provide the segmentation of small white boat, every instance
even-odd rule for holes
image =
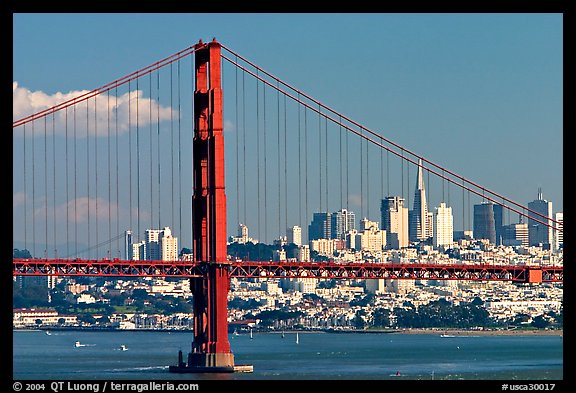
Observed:
[[[80,343],[80,341],[76,341],[74,345],[76,348],[85,346],[85,345]]]
[[[235,329],[233,333],[233,336],[238,336],[239,334],[237,330]]]
[[[52,335],[50,331],[45,331],[45,334],[49,336]]]
[[[253,339],[252,329],[250,329],[250,339]]]
[[[127,345],[122,344],[122,346],[121,344],[119,350],[123,351],[127,351],[129,349],[125,346]]]
[[[297,331],[296,336],[296,344],[299,344],[299,336]]]

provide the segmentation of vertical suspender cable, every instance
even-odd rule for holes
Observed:
[[[74,256],[76,257],[78,256],[77,245],[78,245],[77,238],[78,232],[77,228],[78,224],[77,207],[77,173],[78,169],[77,162],[77,129],[76,104],[73,107],[73,130],[74,138],[73,136],[74,142],[74,230],[75,232],[74,237],[75,251]]]
[[[44,254],[44,258],[47,259],[48,235],[48,191],[47,162],[47,119],[48,118],[44,117],[44,186],[45,190],[44,195],[44,202],[45,224],[45,239]]]
[[[66,197],[65,201],[66,205],[66,254],[67,258],[70,254],[69,247],[69,175],[68,152],[68,107],[65,110],[65,181]]]
[[[278,89],[277,90],[277,150],[277,171],[278,193],[278,235],[280,239],[282,235],[281,226],[282,228],[281,221],[281,170],[280,143],[280,93]]]
[[[245,103],[246,99],[245,90],[245,73],[243,70],[242,75],[242,124],[243,122],[242,128],[243,132],[242,133],[243,142],[242,143],[243,151],[242,155],[243,159],[243,173],[242,177],[243,181],[243,209],[242,220],[245,225],[247,221],[246,214],[246,202],[247,204],[246,195],[246,114]]]
[[[235,133],[236,144],[235,142],[236,176],[236,218],[237,216],[236,224],[240,225],[240,197],[239,186],[240,182],[239,173],[239,129],[238,98],[238,73],[237,58],[236,56],[235,79],[235,125],[237,129]]]
[[[388,196],[390,196],[390,175],[389,156],[389,152],[388,150],[386,151],[387,155],[386,165],[387,173],[386,177],[387,183],[386,189],[387,187],[386,194]]]
[[[297,105],[298,141],[298,172],[297,176],[298,180],[298,202],[299,200],[298,210],[299,218],[298,225],[304,227],[303,223],[302,212],[302,185],[301,154],[302,145],[301,142],[301,117],[300,115],[301,111],[300,105]],[[299,100],[299,92],[298,94],[298,102]]]
[[[132,144],[131,115],[131,91],[130,80],[128,83],[128,133],[129,155],[129,215],[129,228],[132,232],[133,229],[132,212]],[[140,235],[138,232],[136,236],[137,242],[140,238]]]
[[[339,175],[340,193],[340,199],[339,208],[341,209],[343,206],[343,164],[342,143],[342,134],[341,117],[339,117],[339,163],[340,171]]]
[[[263,84],[263,140],[264,162],[264,241],[266,244],[268,234],[267,231],[267,211],[268,213],[267,206],[267,150],[266,127],[266,86],[267,85]]]
[[[182,154],[181,131],[181,91],[180,82],[181,84],[180,75],[180,60],[178,60],[177,65],[178,91],[178,184],[179,182],[178,189],[179,219],[178,224],[178,236],[182,237]]]
[[[322,200],[323,190],[323,183],[322,179],[323,175],[322,160],[322,147],[321,112],[321,108],[319,104],[318,109],[318,145],[319,153],[318,157],[319,163],[319,188],[318,192],[319,196],[319,212],[324,212]]]
[[[158,71],[157,76],[157,104],[158,102],[157,109],[157,151],[158,165],[157,164],[158,173],[158,228],[162,227],[161,226],[161,203],[160,199],[161,193],[161,164],[160,147],[161,143],[160,132],[160,76]]]
[[[407,201],[407,205],[406,207],[410,208],[410,165],[408,161],[407,160],[406,165],[407,178],[406,187],[407,192],[406,195]],[[425,225],[425,221],[421,223],[422,232],[424,229]],[[415,214],[420,214],[420,212],[419,212]],[[423,220],[426,220],[425,216]]]
[[[466,230],[465,209],[465,192],[464,181],[462,178],[462,225],[463,231]]]
[[[35,232],[36,234],[35,225],[35,217],[36,213],[35,208],[36,203],[35,196],[35,145],[34,147],[35,134],[34,130],[35,120],[33,120],[32,123],[32,212],[31,210],[32,216],[32,246],[33,250],[32,257],[36,259],[36,247]]]
[[[86,178],[87,186],[87,232],[88,248],[87,246],[88,258],[92,257],[91,256],[91,245],[90,222],[90,210],[91,212],[90,203],[90,146],[89,142],[90,138],[89,133],[89,100],[86,100],[86,132],[87,156],[86,154],[87,160],[87,174]]]
[[[150,168],[149,166],[150,188],[150,228],[154,228],[153,221],[154,214],[153,191],[153,133],[152,110],[153,108],[152,103],[153,99],[152,78],[152,72],[149,75],[149,120],[149,160]]]
[[[256,79],[256,128],[257,150],[257,197],[257,216],[258,222],[257,229],[259,238],[262,239],[261,226],[260,227],[261,219],[260,194],[260,140],[259,117],[259,79]],[[256,74],[258,74],[258,70],[256,70]]]
[[[170,157],[171,161],[171,190],[172,194],[171,211],[172,215],[171,218],[171,226],[174,227],[175,218],[174,205],[175,194],[174,191],[174,135],[173,100],[173,66],[170,62],[170,119],[171,123],[170,127],[171,133],[170,141],[171,151]]]
[[[98,154],[97,147],[98,143],[97,126],[97,95],[94,98],[94,134],[95,156],[95,229],[96,251],[96,257],[98,258],[99,247],[98,224],[98,204],[99,206],[98,199]]]
[[[115,162],[116,168],[115,172],[116,178],[116,234],[118,236],[120,235],[120,212],[119,189],[119,145],[118,122],[119,113],[118,102],[118,90],[116,85],[115,90],[115,112],[114,110],[115,118]],[[121,256],[120,251],[120,242],[118,237],[117,241],[117,255],[120,259]],[[128,259],[128,255],[125,255],[126,259]]]
[[[139,114],[139,76],[136,79],[136,93],[135,97],[136,101],[136,180],[137,214],[137,232],[141,234],[140,205],[140,149]]]
[[[308,144],[307,121],[307,109],[308,108],[304,107],[304,147],[305,151],[304,151],[305,181],[305,218],[304,220],[305,226],[308,221],[309,216],[308,201],[308,177],[309,179],[308,172],[308,159],[307,161],[308,156],[307,151]],[[310,235],[308,232],[308,237],[310,240]]]
[[[54,258],[57,258],[56,229],[56,170],[56,160],[55,137],[55,115],[53,111],[52,116],[52,153],[53,161],[52,165],[53,171],[53,224],[54,246]]]
[[[364,139],[362,129],[361,127],[360,131],[360,135],[361,137],[359,143],[360,141],[360,198],[361,212],[360,217],[362,220],[365,216],[364,215],[364,190],[363,185],[364,173],[364,169],[363,160],[364,162],[363,153],[363,143]]]
[[[401,197],[404,198],[404,176],[404,151],[402,148],[401,153]]]
[[[23,168],[24,190],[24,196],[23,200],[24,208],[24,215],[23,213],[24,221],[24,249],[26,250],[28,249],[27,244],[27,182],[26,159],[27,155],[26,142],[27,137],[26,132],[26,123],[24,123],[23,128]]]
[[[384,149],[380,149],[380,182],[381,188],[380,192],[381,192],[380,198],[383,198],[384,196],[384,172],[383,159],[383,155]],[[383,144],[383,140],[381,136],[380,139],[380,143]],[[383,227],[383,222],[382,225]]]
[[[110,93],[107,93],[107,154],[108,186],[108,200],[107,198],[108,206],[108,239],[112,239],[111,218],[111,165],[110,126]],[[112,244],[110,243],[108,251],[108,257],[112,257]]]
[[[324,153],[325,159],[325,193],[326,209],[327,213],[329,210],[328,191],[329,187],[328,174],[328,151],[327,126],[328,128],[327,118],[325,118],[325,138],[324,136],[325,143],[324,147],[325,151],[325,155]]]
[[[370,177],[369,172],[370,164],[369,166],[370,161],[369,156],[369,144],[367,140],[366,142],[366,161],[365,159],[366,167],[366,216],[370,218]]]
[[[284,218],[285,227],[288,227],[288,194],[287,165],[288,158],[287,155],[287,122],[286,99],[286,95],[284,95],[284,153],[284,198],[285,204],[284,202],[285,212],[285,220]]]
[[[346,177],[346,208],[348,211],[349,207],[349,163],[348,159],[349,151],[349,145],[348,140],[349,136],[349,132],[345,132],[345,155]],[[341,116],[340,118],[340,125],[341,123]]]

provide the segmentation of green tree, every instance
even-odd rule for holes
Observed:
[[[132,298],[136,300],[146,300],[149,296],[148,292],[144,289],[139,289],[134,289],[132,292]]]
[[[548,327],[550,323],[549,322],[543,315],[539,315],[535,317],[532,322],[531,325],[539,329],[542,329]]]
[[[32,257],[30,253],[27,249],[20,250],[15,248],[14,250],[13,248],[13,258],[22,258],[31,259]]]
[[[92,314],[88,313],[83,313],[85,314],[80,314],[77,316],[77,320],[80,322],[92,325],[96,323],[96,319],[94,318]]]
[[[389,327],[390,325],[390,310],[383,308],[378,308],[374,311],[373,320],[373,325],[376,327]]]
[[[353,326],[357,329],[363,329],[365,328],[367,324],[365,319],[363,318],[366,314],[364,310],[358,310],[353,320]]]
[[[97,321],[99,325],[106,325],[110,324],[110,318],[108,316],[104,315]]]

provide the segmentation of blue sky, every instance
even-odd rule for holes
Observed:
[[[145,13],[141,14],[39,14],[27,13],[13,15],[13,79],[21,88],[50,95],[96,88],[190,46],[200,39],[209,40],[213,38],[304,92],[400,145],[481,185],[522,204],[536,199],[538,187],[542,188],[545,199],[552,201],[554,213],[563,209],[563,14],[516,13],[456,14],[321,14],[168,14]],[[233,179],[227,182],[229,203],[229,232],[235,232],[237,217]],[[439,204],[438,184],[431,184],[430,209]],[[461,211],[461,193],[453,189],[454,210]],[[371,219],[379,220],[376,197],[368,213]],[[227,141],[227,159],[236,147]],[[455,229],[461,229],[463,219],[455,218]],[[259,235],[270,242],[276,233],[264,234]],[[233,123],[235,114],[227,112],[224,118]],[[409,187],[412,194],[415,178],[412,170]],[[233,74],[225,71],[224,78],[230,81]],[[228,180],[235,171],[227,167]]]

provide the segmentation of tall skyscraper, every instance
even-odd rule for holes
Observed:
[[[409,213],[409,240],[415,242],[424,241],[433,236],[433,214],[428,210],[423,176],[422,161],[420,158],[419,162],[416,186],[414,197],[413,209]]]
[[[351,230],[355,229],[355,213],[346,209],[341,209],[333,214],[332,212],[331,219],[331,238],[335,239],[346,240],[346,234]]]
[[[451,207],[447,207],[445,203],[441,202],[439,207],[436,208],[436,224],[434,227],[434,247],[451,247],[453,240],[453,220],[452,209]]]
[[[408,230],[408,208],[404,207],[404,199],[398,196],[389,196],[381,201],[381,217],[382,229],[386,231],[386,248],[393,249],[397,249],[407,247],[409,243]]]
[[[502,245],[503,231],[503,223],[504,215],[503,206],[499,204],[494,204],[493,207],[494,220],[495,230],[496,241],[495,242],[496,245]]]
[[[474,205],[474,212],[473,231],[475,239],[488,239],[491,244],[496,244],[496,233],[494,213],[494,204],[490,202],[484,202],[480,204]]]
[[[301,246],[302,244],[302,231],[301,227],[297,225],[287,229],[287,239],[288,243],[292,243],[298,245],[296,246]]]
[[[319,239],[331,239],[331,213],[313,213],[313,219],[308,229],[309,241]]]
[[[557,250],[562,246],[563,248],[563,212],[557,212],[555,215],[555,221],[557,221],[557,225],[556,223],[554,233],[555,245],[555,250]]]
[[[528,203],[528,209],[545,216],[547,219],[529,211],[528,214],[529,242],[531,246],[536,246],[542,244],[546,244],[553,245],[553,223],[550,219],[552,216],[552,202],[543,199],[543,195],[540,187],[538,190],[538,199]]]

